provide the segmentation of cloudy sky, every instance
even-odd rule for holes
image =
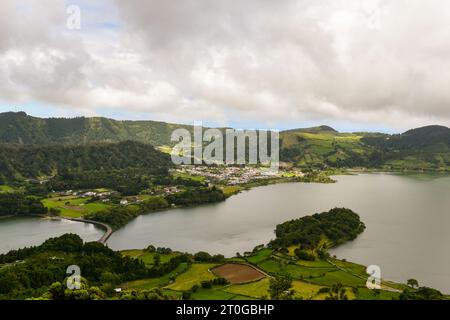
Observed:
[[[178,1],[100,0],[93,1],[33,0],[0,0],[0,111],[23,110],[35,116],[105,116],[121,119],[148,119],[189,123],[197,119],[209,125],[255,128],[289,128],[325,124],[347,131],[372,130],[399,132],[409,128],[430,124],[450,125],[450,0],[244,0],[182,0]],[[78,5],[81,13],[81,29],[68,28],[74,17],[66,12],[70,5]]]

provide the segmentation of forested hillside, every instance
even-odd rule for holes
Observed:
[[[162,122],[150,121],[121,121],[99,117],[88,118],[82,117],[68,119],[66,118],[55,118],[43,119],[30,116],[23,112],[8,112],[0,114],[0,142],[5,143],[30,144],[48,145],[49,144],[66,144],[70,145],[91,143],[96,142],[117,142],[130,140],[142,142],[156,146],[167,145],[171,144],[170,139],[172,131],[177,128],[185,128],[192,131],[192,126],[170,124]]]
[[[149,145],[137,142],[126,141],[118,143],[104,143],[73,146],[56,145],[44,146],[15,145],[11,144],[0,144],[0,182],[21,179],[33,179],[57,175],[84,174],[91,171],[102,171],[140,169],[144,169],[147,174],[164,175],[172,164],[169,156],[160,152]]]
[[[280,133],[280,161],[289,162],[303,168],[347,168],[364,167],[391,170],[450,170],[450,129],[442,126],[431,126],[410,130],[402,134],[394,135],[364,132],[350,133],[341,133],[328,126],[317,127],[284,131]],[[16,113],[9,112],[0,114],[0,143],[47,145],[61,144],[68,145],[82,145],[96,143],[131,141],[135,141],[160,147],[175,145],[170,140],[173,129],[184,128],[192,132],[192,126],[172,124],[152,121],[121,121],[98,117],[88,118],[83,117],[70,119],[60,118],[43,119],[29,116],[22,112]]]
[[[365,137],[361,140],[365,143],[378,149],[383,158],[379,161],[386,164],[391,168],[397,169],[402,167],[415,168],[428,168],[441,169],[450,167],[450,129],[443,126],[429,126],[411,130],[399,135]]]

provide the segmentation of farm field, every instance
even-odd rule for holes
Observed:
[[[236,298],[237,295],[218,289],[207,289],[201,288],[192,293],[191,297],[196,300],[230,300]]]
[[[42,202],[47,208],[52,209],[56,209],[60,211],[60,215],[66,217],[74,218],[78,218],[82,217],[87,214],[92,213],[104,210],[109,208],[112,206],[99,202],[95,202],[89,203],[90,198],[81,198],[74,196],[65,196],[61,197],[53,197],[42,200]]]
[[[321,285],[328,285],[341,284],[345,286],[354,287],[364,287],[366,282],[366,281],[349,273],[340,270],[326,273],[322,276],[309,279],[310,282]]]
[[[295,292],[295,296],[296,298],[307,299],[311,299],[315,297],[319,294],[319,290],[324,287],[322,286],[316,285],[308,283],[301,281],[293,281],[293,286],[292,286]]]
[[[178,298],[187,293],[192,300],[237,300],[268,299],[270,295],[270,289],[271,278],[280,274],[289,274],[293,279],[291,288],[294,299],[309,300],[326,300],[329,296],[328,290],[334,285],[341,284],[347,299],[378,300],[376,299],[390,300],[399,296],[399,292],[394,292],[382,290],[375,292],[366,288],[364,277],[365,267],[354,263],[336,259],[308,261],[295,259],[288,254],[274,253],[271,249],[263,248],[247,256],[230,258],[221,263],[181,263],[176,269],[161,277],[143,279],[127,282],[121,285],[124,289],[137,290],[151,290],[159,287],[166,294],[174,298]],[[150,253],[143,250],[128,250],[120,252],[125,256],[141,260],[148,266],[153,266],[155,253]],[[161,264],[167,263],[170,259],[181,253],[175,252],[159,254]],[[228,280],[226,284],[220,284],[212,283],[212,279],[218,280],[222,278]],[[269,276],[265,275],[257,269],[268,272]],[[389,289],[394,288],[394,284],[389,283]],[[204,287],[204,283],[211,283],[208,287]],[[253,268],[243,263],[251,264],[256,268]]]
[[[128,282],[122,285],[125,289],[140,289],[149,290],[160,287],[164,286],[169,285],[173,278],[186,271],[189,267],[187,263],[181,263],[175,270],[161,277],[155,278],[149,278],[138,280]]]
[[[204,263],[206,264],[192,264],[190,268],[184,273],[183,273],[176,278],[174,283],[166,287],[172,290],[183,291],[189,290],[195,285],[199,285],[203,281],[207,281],[216,278],[216,277],[210,270],[218,264],[210,264]]]
[[[256,269],[248,265],[232,263],[228,263],[212,269],[213,273],[221,277],[226,279],[229,283],[234,284],[244,283],[258,280],[265,277],[263,273]]]
[[[272,253],[272,250],[268,249],[261,249],[263,250],[259,250],[257,253],[250,256],[246,258],[247,261],[254,264],[257,264],[271,257]]]
[[[259,299],[268,296],[269,282],[269,278],[264,278],[264,279],[250,283],[246,284],[241,284],[233,285],[225,289],[227,292]]]

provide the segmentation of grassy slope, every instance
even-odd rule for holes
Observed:
[[[189,290],[195,285],[199,285],[203,281],[211,280],[217,277],[213,273],[209,271],[212,268],[218,264],[192,264],[190,268],[184,273],[180,275],[176,278],[174,283],[166,287],[172,290],[183,291]]]
[[[300,166],[321,165],[326,161],[330,163],[334,163],[339,160],[345,160],[352,157],[356,154],[362,157],[368,157],[373,150],[373,148],[366,145],[361,141],[362,134],[340,133],[332,131],[305,132],[302,130],[283,131],[280,135],[282,142],[281,148],[285,150],[287,149],[292,150],[294,156],[290,157],[293,160]],[[281,156],[283,159],[283,151]]]
[[[100,117],[86,118],[82,117],[78,118],[67,119],[59,118],[44,119],[29,116],[23,113],[13,113],[9,112],[0,114],[0,142],[32,144],[52,144],[56,143],[71,144],[76,144],[94,142],[116,142],[130,140],[148,143],[156,146],[173,145],[170,140],[172,131],[178,128],[184,128],[192,131],[192,126],[180,125],[154,121],[119,121]]]
[[[291,256],[278,253],[274,254],[270,249],[261,249],[249,257],[227,259],[227,262],[237,261],[250,263],[272,275],[288,272],[294,279],[292,288],[295,292],[295,298],[302,299],[322,300],[328,297],[326,293],[319,293],[320,289],[340,282],[345,288],[347,296],[351,299],[374,300],[381,299],[390,300],[398,297],[399,293],[381,290],[379,294],[365,287],[365,267],[357,264],[336,259],[309,261],[298,260],[294,261]],[[218,264],[194,263],[190,265],[183,263],[174,271],[161,277],[138,280],[122,284],[125,289],[146,289],[161,288],[167,293],[173,296],[180,296],[183,291],[188,291],[195,285],[200,285],[202,281],[215,279],[215,275],[208,270]],[[266,299],[270,296],[269,291],[269,277],[260,280],[244,284],[239,284],[220,286],[215,286],[210,289],[199,288],[196,292],[191,292],[191,298],[198,300],[235,300]],[[124,255],[143,260],[150,267],[154,254],[145,252],[141,250],[129,250],[121,252]],[[161,254],[161,263],[166,262],[177,253]],[[388,283],[392,289],[395,285]]]
[[[412,137],[410,133],[391,136],[373,133],[340,133],[329,129],[313,128],[312,130],[304,129],[293,130],[281,132],[280,137],[282,142],[281,147],[281,160],[295,162],[298,166],[305,167],[315,166],[320,167],[324,164],[331,166],[343,166],[347,167],[370,166],[378,162],[373,160],[381,154],[382,161],[378,163],[383,169],[390,170],[450,170],[450,139],[443,132],[438,140],[433,138],[437,133],[431,129],[423,128],[412,130],[416,133]],[[389,144],[389,140],[397,142]],[[430,142],[424,144],[422,140]]]

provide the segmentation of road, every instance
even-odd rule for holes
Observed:
[[[104,234],[97,242],[104,244],[106,243],[106,242],[112,234],[113,232],[112,228],[108,225],[107,224],[96,221],[80,218],[69,218],[65,217],[64,219],[70,220],[72,221],[88,223],[96,225],[101,227],[106,230]]]

